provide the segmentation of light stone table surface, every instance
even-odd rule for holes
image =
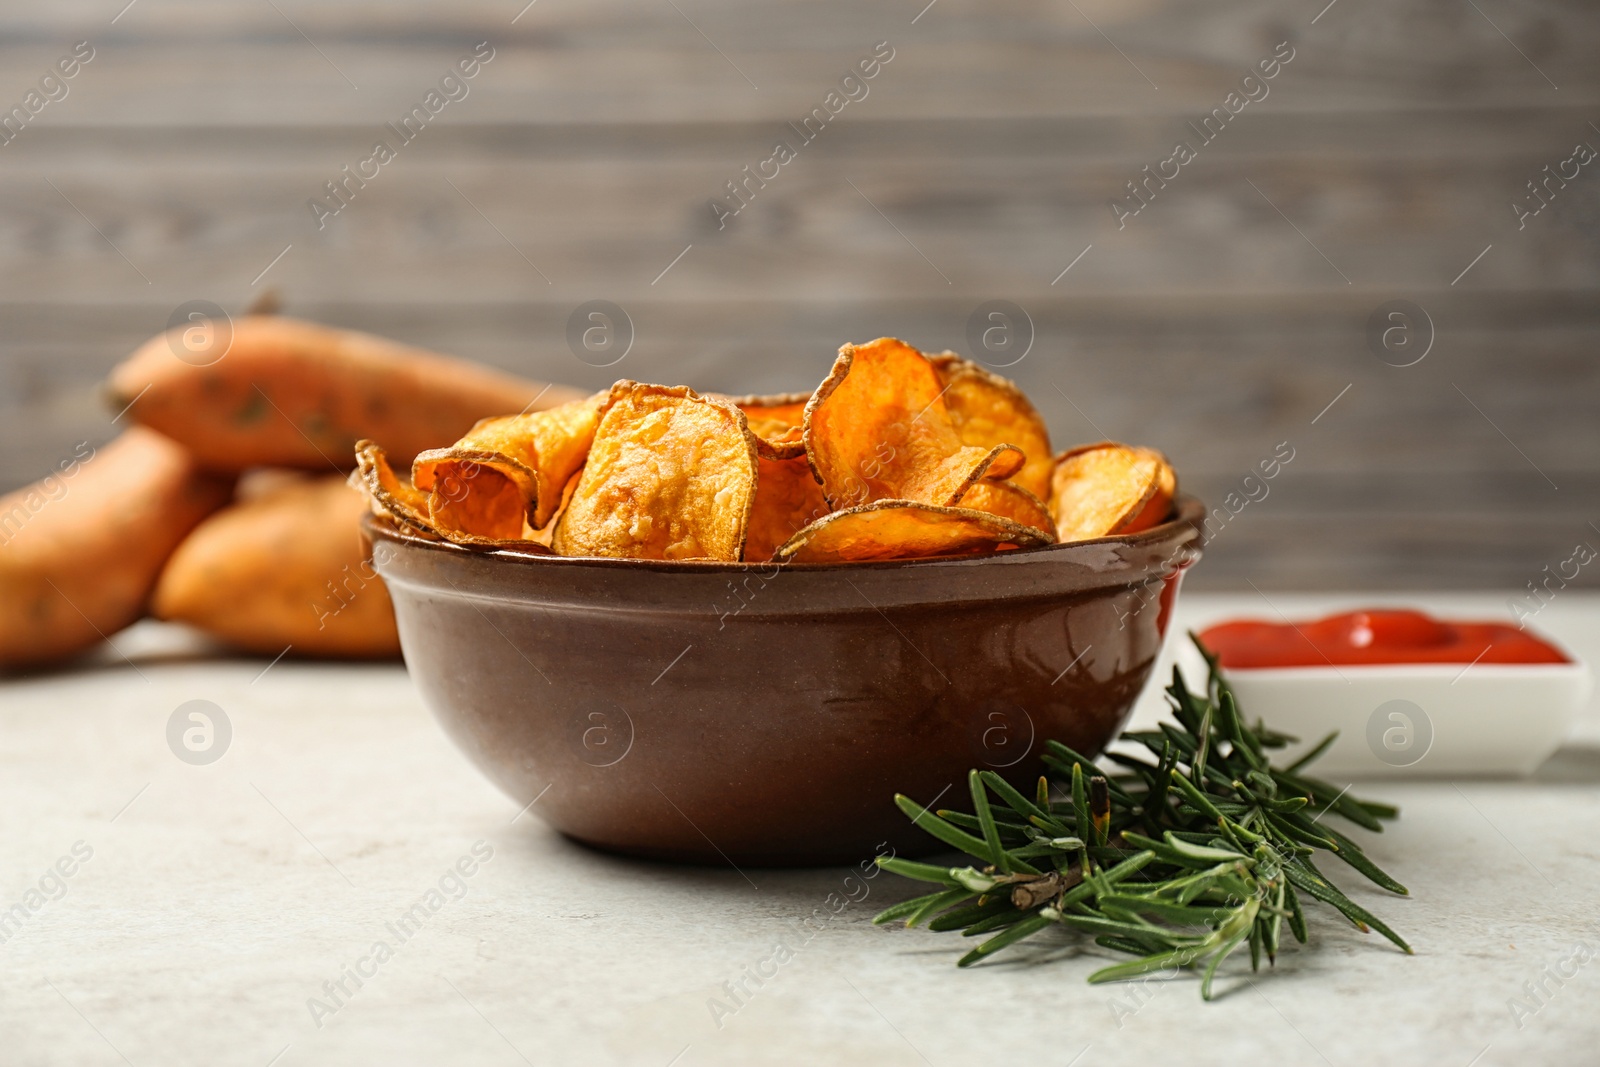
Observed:
[[[1342,865],[1329,861],[1356,896],[1411,939],[1412,959],[1315,906],[1312,947],[1286,946],[1273,972],[1250,982],[1246,954],[1224,969],[1218,1001],[1202,1004],[1193,977],[1139,986],[1088,986],[1083,979],[1109,955],[1060,939],[967,972],[954,968],[960,936],[870,926],[873,912],[916,891],[890,874],[848,884],[849,869],[790,871],[679,868],[618,859],[567,842],[494,790],[442,736],[400,666],[325,665],[182,655],[179,636],[149,623],[118,640],[134,666],[108,654],[94,666],[0,683],[0,909],[24,905],[0,950],[0,1063],[249,1067],[351,1064],[678,1064],[1096,1064],[1268,1062],[1286,1065],[1440,1064],[1445,1066],[1600,1063],[1600,963],[1568,963],[1564,982],[1545,977],[1585,943],[1600,950],[1600,713],[1591,705],[1570,742],[1531,781],[1385,782],[1365,789],[1402,805],[1402,820],[1369,842],[1369,852],[1413,891],[1409,900],[1366,891]],[[173,709],[194,698],[216,702],[233,727],[225,756],[203,767],[177,760],[165,739]],[[1600,599],[1563,593],[1537,621],[1589,662],[1600,660]],[[1259,597],[1187,597],[1178,624],[1197,625],[1225,613],[1273,614]],[[723,989],[783,945],[784,964],[735,1009]],[[1271,606],[1295,614],[1362,605],[1378,598],[1273,595]],[[1427,597],[1437,611],[1506,616],[1501,597]],[[443,882],[436,909],[403,942],[388,927]],[[323,988],[359,962],[370,976],[336,1007]],[[1549,992],[1520,1014],[1509,1003],[1541,979]],[[1151,720],[1162,706],[1153,686],[1137,715]],[[379,940],[394,948],[381,963],[368,954]]]

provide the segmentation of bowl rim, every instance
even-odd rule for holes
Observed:
[[[858,573],[867,570],[1015,565],[1111,545],[1147,547],[1177,538],[1171,562],[1184,569],[1198,559],[1207,537],[1203,522],[1208,513],[1206,505],[1196,496],[1180,493],[1174,497],[1174,515],[1168,521],[1140,532],[973,555],[823,563],[735,562],[708,560],[657,560],[611,557],[559,555],[541,546],[538,552],[522,546],[476,546],[423,537],[367,510],[360,525],[368,537],[453,556],[477,558],[522,566],[584,566],[626,571],[748,574],[781,571]]]
[[[1312,682],[1346,682],[1345,674],[1371,678],[1390,678],[1401,675],[1411,675],[1423,680],[1447,679],[1466,681],[1468,672],[1480,677],[1507,678],[1540,674],[1588,674],[1588,664],[1562,646],[1558,646],[1570,661],[1562,663],[1423,663],[1324,665],[1260,667],[1223,667],[1229,679],[1271,680],[1294,678]]]

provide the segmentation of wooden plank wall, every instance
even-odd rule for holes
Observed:
[[[240,311],[271,285],[295,312],[588,387],[626,376],[740,392],[811,388],[839,343],[893,332],[926,347],[965,349],[967,319],[985,300],[1012,300],[1032,317],[1036,341],[1012,373],[1032,392],[1062,444],[1108,435],[1158,445],[1175,458],[1186,486],[1215,503],[1284,441],[1296,458],[1220,532],[1194,583],[1214,588],[1518,588],[1600,529],[1600,160],[1549,186],[1549,206],[1520,222],[1510,204],[1582,142],[1600,146],[1600,13],[1583,0],[1094,0],[723,2],[717,0],[211,3],[194,0],[67,0],[0,13],[0,107],[16,102],[79,40],[95,55],[0,153],[0,489],[30,481],[79,442],[114,433],[96,389],[106,369],[192,298]],[[363,158],[458,59],[486,40],[494,58],[320,230],[306,202]],[[622,364],[592,368],[567,349],[567,315],[595,297],[626,308],[637,338]],[[1423,362],[1400,369],[1377,359],[1365,335],[1370,313],[1395,298],[1424,307],[1435,335]],[[792,129],[881,41],[894,56],[808,144]],[[723,228],[708,203],[781,140],[797,153]],[[1193,131],[1259,61],[1290,48],[1292,57],[1209,144]],[[1137,215],[1119,220],[1108,203],[1183,140],[1197,152]]]

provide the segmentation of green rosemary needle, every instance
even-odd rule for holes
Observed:
[[[1173,721],[1122,736],[1147,750],[1148,757],[1106,754],[1122,771],[1108,776],[1086,757],[1057,742],[1046,742],[1045,769],[1032,800],[991,770],[968,773],[972,811],[929,811],[902,794],[894,801],[921,829],[980,863],[958,868],[886,857],[877,861],[886,870],[937,886],[936,892],[891,906],[873,920],[990,936],[960,958],[966,967],[1046,929],[1064,927],[1092,936],[1099,946],[1136,957],[1091,973],[1089,982],[1119,981],[1184,967],[1201,971],[1201,996],[1209,1001],[1218,968],[1240,946],[1248,946],[1253,970],[1276,959],[1284,925],[1300,944],[1309,937],[1301,895],[1331,906],[1363,932],[1376,931],[1409,954],[1406,940],[1349,898],[1312,862],[1318,852],[1330,853],[1385,890],[1404,895],[1408,890],[1367,858],[1355,841],[1322,820],[1332,814],[1374,832],[1399,813],[1393,806],[1359,799],[1304,772],[1335,735],[1287,767],[1273,767],[1267,754],[1297,739],[1246,722],[1215,657],[1191,634],[1209,667],[1206,689],[1195,694],[1175,667],[1168,693]]]

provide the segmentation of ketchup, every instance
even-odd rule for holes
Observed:
[[[1414,610],[1368,609],[1295,624],[1240,619],[1215,625],[1200,633],[1201,641],[1229,668],[1312,667],[1333,665],[1430,664],[1531,664],[1571,662],[1563,651],[1517,627],[1501,623],[1444,621]]]

